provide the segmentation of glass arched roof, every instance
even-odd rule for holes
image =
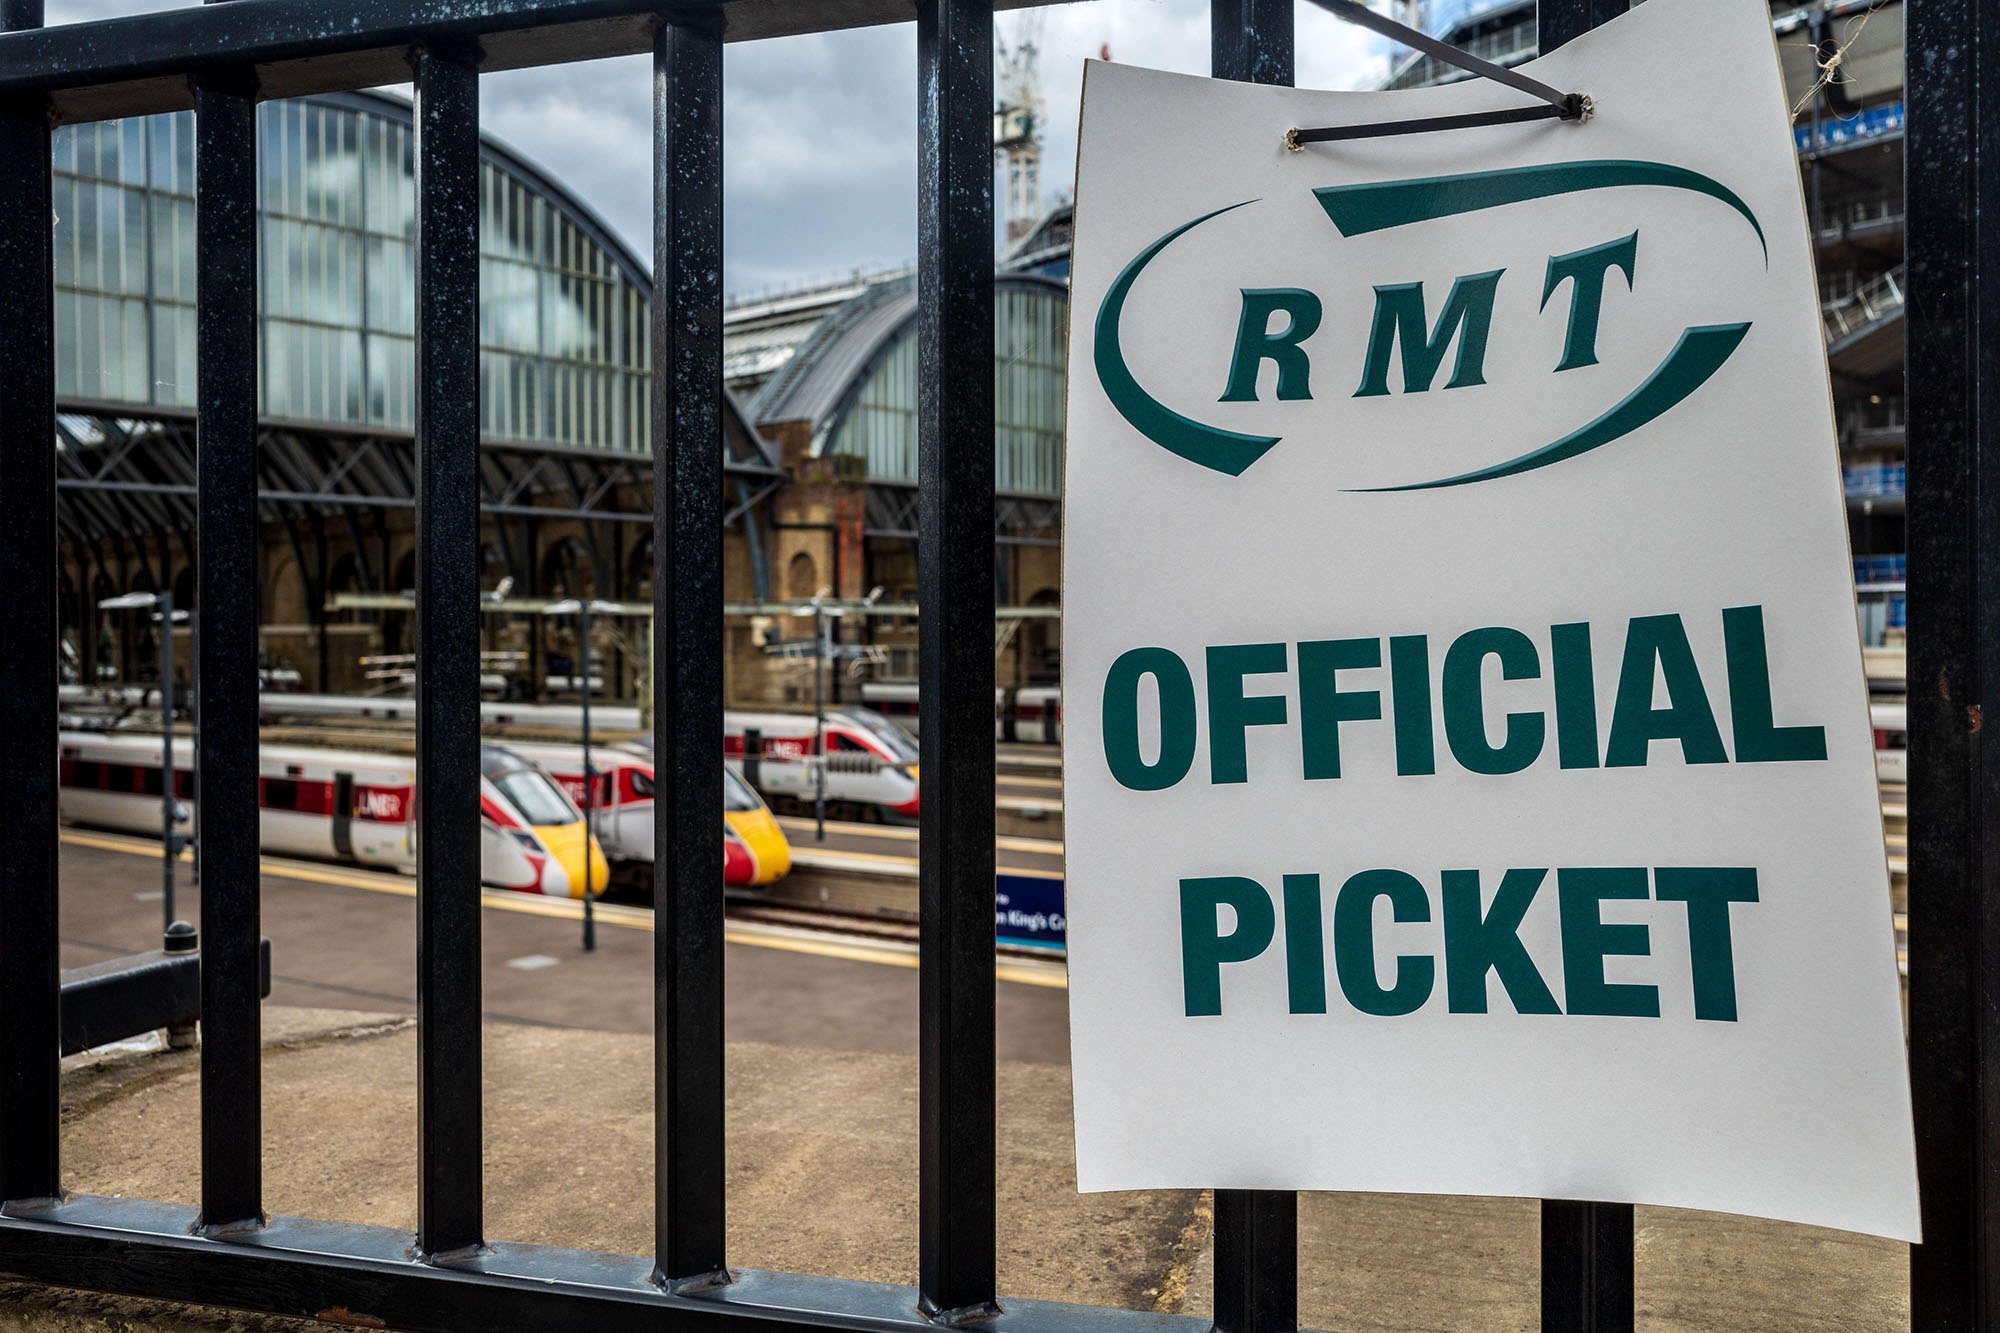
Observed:
[[[859,457],[872,481],[914,485],[917,480],[917,296],[913,278],[875,285],[828,316],[778,373],[766,383],[748,410],[757,422],[810,421],[814,453]],[[1062,282],[1030,274],[1002,274],[995,282],[995,356],[996,486],[1003,492],[1055,498],[1061,491],[1067,296]]]
[[[265,103],[258,110],[261,280],[261,409],[265,418],[350,429],[407,432],[413,427],[414,195],[410,105],[397,97],[362,92]],[[482,433],[487,440],[629,452],[648,452],[649,276],[580,200],[489,139],[482,143],[481,311]],[[59,128],[54,139],[57,394],[66,406],[127,413],[134,407],[189,409],[195,400],[194,117],[184,112]]]

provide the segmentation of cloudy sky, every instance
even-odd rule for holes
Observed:
[[[902,263],[915,255],[915,30],[906,25],[727,46],[725,58],[725,287],[736,294]],[[578,193],[646,258],[650,251],[650,91],[646,56],[485,76],[482,82],[482,126]],[[1043,10],[1040,67],[1046,105],[1043,186],[1046,205],[1067,194],[1072,174],[1082,63],[1107,47],[1116,61],[1204,73],[1208,62],[1208,0],[1089,0]],[[1298,11],[1298,80],[1303,87],[1363,88],[1385,77],[1393,51],[1386,43],[1303,4]],[[50,23],[102,18],[174,6],[182,0],[48,0]],[[999,20],[1003,36],[1017,36],[1025,17],[1010,13]]]

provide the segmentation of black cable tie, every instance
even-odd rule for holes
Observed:
[[[1287,131],[1284,142],[1288,149],[1299,152],[1305,144],[1526,122],[1543,119],[1587,120],[1591,111],[1589,98],[1581,94],[1566,95],[1563,105],[1547,105],[1407,120],[1316,128],[1298,128]]]
[[[1290,130],[1285,137],[1286,146],[1295,151],[1308,143],[1523,122],[1549,118],[1580,122],[1589,120],[1593,109],[1589,95],[1564,92],[1519,72],[1485,60],[1375,12],[1355,0],[1313,0],[1333,15],[1476,75],[1532,95],[1548,105],[1540,107],[1350,126]]]

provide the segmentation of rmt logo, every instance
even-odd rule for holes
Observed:
[[[1593,160],[1316,189],[1313,197],[1343,239],[1537,199],[1615,188],[1651,187],[1694,192],[1722,203],[1748,223],[1769,263],[1763,228],[1740,196],[1708,176],[1668,164],[1636,160]],[[1438,305],[1422,281],[1376,284],[1363,362],[1346,397],[1370,398],[1430,393],[1451,356],[1444,391],[1485,384],[1496,297],[1507,270],[1489,269],[1456,276]],[[1283,438],[1237,431],[1194,419],[1168,407],[1141,386],[1126,361],[1120,331],[1126,300],[1145,269],[1178,238],[1215,218],[1259,202],[1248,200],[1203,214],[1160,237],[1129,261],[1110,286],[1096,314],[1092,361],[1113,408],[1148,439],[1190,462],[1230,476],[1239,476]],[[1752,325],[1746,321],[1686,326],[1669,353],[1636,388],[1605,412],[1534,449],[1475,470],[1370,490],[1407,491],[1457,486],[1532,471],[1600,447],[1665,414],[1706,383],[1742,343]],[[1327,367],[1314,365],[1314,343],[1327,314],[1321,296],[1306,287],[1244,287],[1220,404],[1258,403],[1260,374],[1267,361],[1276,368],[1274,400],[1305,403],[1326,392]],[[1595,366],[1608,293],[1636,287],[1641,236],[1637,229],[1582,248],[1548,255],[1541,271],[1540,316],[1567,318],[1563,348],[1552,374]]]

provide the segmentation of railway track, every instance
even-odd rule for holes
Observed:
[[[869,910],[838,892],[822,903],[778,903],[763,900],[754,889],[726,893],[727,942],[905,967],[916,967],[918,942],[915,917]],[[346,864],[267,855],[260,858],[259,874],[279,879],[365,891],[408,899],[417,895],[416,881],[410,875]],[[1059,988],[1066,986],[1066,970],[1060,957],[1049,951],[1000,945],[998,978],[1014,983]],[[489,888],[481,893],[481,904],[485,909],[574,921],[581,918],[582,902]],[[156,864],[160,849],[156,839],[77,826],[65,826],[60,836],[64,844],[123,854]],[[654,911],[639,895],[619,895],[593,905],[599,927],[652,931]],[[193,858],[185,849],[179,859],[186,866]]]

